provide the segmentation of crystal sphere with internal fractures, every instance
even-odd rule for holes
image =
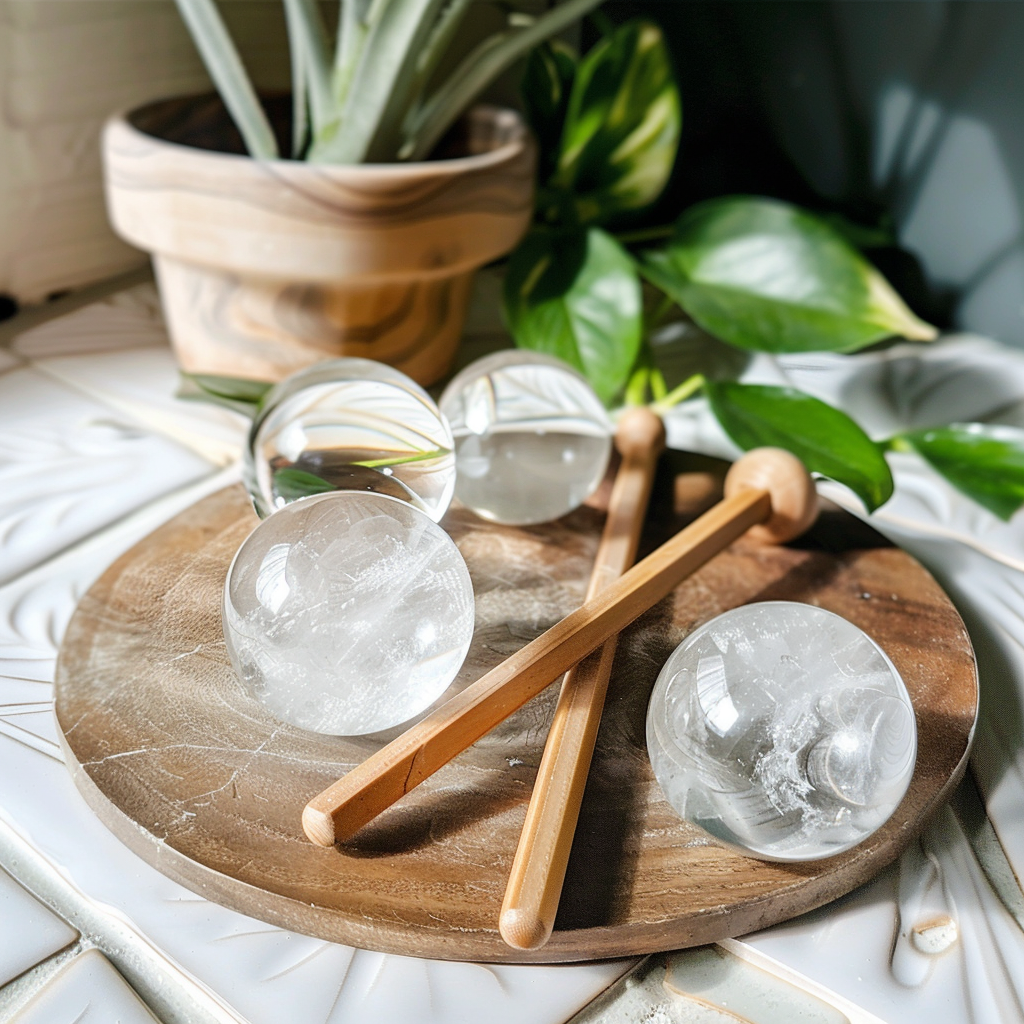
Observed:
[[[243,455],[243,476],[261,518],[299,497],[336,490],[371,491],[406,500],[438,522],[448,508],[455,483],[455,463],[451,431],[428,393],[395,368],[368,359],[345,358],[315,364],[286,378],[268,392],[255,419]]]
[[[605,472],[612,444],[612,425],[602,404],[585,379],[562,361],[535,352],[513,351],[493,354],[471,364],[452,379],[438,403],[453,432],[457,470],[455,497],[486,520],[511,525],[535,524],[559,518],[581,505],[596,490]]]
[[[339,492],[298,499],[266,518],[242,544],[229,569],[223,600],[223,625],[229,656],[242,685],[276,718],[308,730],[335,735],[359,735],[381,731],[410,720],[431,705],[452,683],[468,651],[474,624],[474,596],[466,564],[452,539],[425,514],[401,500],[373,493]]]
[[[720,615],[694,631],[671,655],[655,685],[648,711],[647,738],[652,767],[667,800],[681,816],[742,851],[769,860],[813,860],[843,852],[865,839],[890,817],[908,788],[916,760],[916,727],[912,704],[900,675],[882,649],[864,632],[841,616],[810,605],[773,600],[744,606]]]

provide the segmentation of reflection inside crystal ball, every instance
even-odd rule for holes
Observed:
[[[406,500],[437,521],[445,514],[456,482],[452,434],[433,400],[420,386],[396,369],[368,359],[346,358],[319,363],[293,374],[269,391],[255,420],[243,456],[243,474],[258,513],[264,517],[298,497],[335,490],[371,491]]]
[[[595,491],[605,472],[611,448],[611,424],[604,407],[585,379],[561,361],[538,353],[517,351],[497,353],[476,361],[451,380],[438,403],[453,432],[457,470],[455,497],[486,520],[512,525],[536,524],[559,518],[581,505]]]
[[[403,501],[372,493],[340,492],[295,500],[263,521],[241,546],[230,568],[224,592],[223,625],[230,660],[244,687],[275,717],[308,730],[337,735],[360,735],[402,724],[422,712],[446,690],[462,665],[473,634],[474,602],[469,572],[453,540],[427,516]]]
[[[861,842],[891,816],[909,786],[916,758],[916,727],[911,701],[900,675],[884,652],[866,633],[838,615],[810,605],[779,601],[752,604],[724,613],[694,631],[671,655],[655,685],[648,711],[647,740],[652,767],[666,799],[681,816],[746,853],[769,860],[812,860],[837,854]]]

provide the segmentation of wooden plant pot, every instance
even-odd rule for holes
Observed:
[[[445,148],[460,155],[413,164],[328,166],[288,160],[259,161],[229,150],[238,147],[237,135],[218,100],[202,97],[157,102],[108,121],[103,136],[107,200],[113,227],[124,239],[152,254],[168,326],[180,365],[185,371],[276,381],[311,363],[340,356],[359,356],[392,364],[425,386],[445,376],[459,343],[472,278],[479,267],[509,251],[526,231],[532,215],[535,149],[521,117],[509,110],[478,106],[467,115]]]

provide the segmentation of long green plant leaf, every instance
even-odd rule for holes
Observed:
[[[582,58],[572,88],[566,113],[557,171],[551,183],[569,196],[579,223],[606,222],[611,216],[644,208],[657,200],[669,179],[678,147],[681,125],[681,103],[664,37],[658,25],[638,18],[621,26],[597,44]]]
[[[447,130],[487,85],[535,46],[561,31],[600,4],[603,0],[564,0],[560,4],[539,17],[529,25],[512,27],[505,32],[487,39],[466,57],[408,124],[408,135],[401,149],[412,160],[425,158]]]
[[[425,43],[446,0],[376,0],[367,13],[367,32],[344,102],[337,129],[316,136],[309,158],[312,162],[343,164],[394,160],[400,144],[401,128],[405,115],[401,101],[416,70],[416,57]]]
[[[446,6],[442,8],[428,37],[416,59],[415,72],[407,84],[406,95],[402,97],[403,111],[403,131],[406,120],[415,113],[416,104],[420,102],[427,88],[448,54],[451,45],[466,15],[472,8],[474,0],[447,0]]]
[[[297,90],[293,100],[294,115],[297,123],[300,116],[305,118],[305,110],[299,111],[299,95],[308,99],[314,132],[320,132],[337,117],[331,94],[331,65],[327,36],[319,10],[314,0],[284,0],[293,64],[293,89]],[[293,134],[293,143],[300,139],[297,130]],[[296,64],[300,72],[296,76]],[[304,132],[300,138],[304,142]]]
[[[259,410],[264,397],[273,385],[269,382],[207,374],[192,374],[181,372],[177,397],[185,399],[201,399],[233,410],[249,417],[254,417]]]
[[[684,213],[666,250],[648,253],[642,267],[646,276],[674,299],[707,331],[740,348],[778,353],[825,350],[851,352],[895,334],[917,340],[933,340],[937,331],[912,313],[881,274],[825,222],[807,212],[782,202],[748,197],[726,197],[699,204]]]
[[[893,495],[893,481],[890,469],[881,450],[848,415],[814,397],[793,389],[761,385],[746,385],[733,382],[707,382],[705,388],[712,411],[730,438],[744,450],[765,446],[784,448],[797,456],[809,470],[849,487],[871,512],[883,504]]]
[[[639,278],[632,259],[611,236],[597,228],[570,233],[537,231],[528,236],[511,257],[505,282],[504,315],[518,346],[556,356],[583,372],[603,402],[610,403],[626,383],[640,348],[642,320],[642,299]]]
[[[274,159],[279,155],[275,137],[236,49],[213,0],[177,0],[178,8],[211,77],[240,133],[251,156],[260,159]]]
[[[286,17],[288,24],[289,49],[292,92],[292,131],[291,154],[294,159],[300,159],[305,148],[310,129],[309,120],[308,77],[303,48],[299,40],[298,33],[292,30],[292,5],[286,3]]]
[[[1002,425],[970,423],[902,433],[888,443],[896,450],[912,450],[922,457],[957,489],[1004,520],[1009,520],[1024,502],[1024,430]]]
[[[368,31],[368,16],[372,0],[339,0],[339,13],[334,72],[332,78],[332,89],[336,110],[340,112],[343,108],[360,58]]]

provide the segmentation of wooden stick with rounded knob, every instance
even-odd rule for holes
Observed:
[[[509,878],[499,920],[499,932],[510,946],[523,949],[540,948],[551,935],[615,656],[617,637],[613,636],[598,650],[589,655],[564,677]],[[666,439],[662,419],[645,406],[627,411],[619,421],[615,442],[623,459],[615,477],[605,523],[585,599],[590,600],[634,563],[657,463]]]
[[[737,461],[727,474],[725,498],[577,609],[355,768],[308,803],[302,815],[303,829],[313,842],[326,846],[345,840],[537,694],[664,597],[686,577],[752,527],[766,540],[781,542],[798,535],[814,520],[817,505],[813,483],[803,465],[789,453],[775,449],[756,449]]]

